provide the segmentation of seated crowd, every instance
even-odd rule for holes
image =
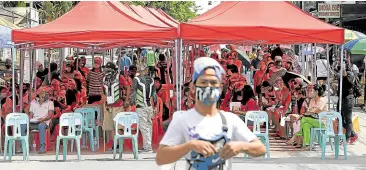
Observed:
[[[318,123],[317,114],[328,110],[327,100],[325,96],[325,85],[307,84],[300,76],[284,81],[283,77],[287,71],[298,72],[296,61],[282,52],[279,47],[274,50],[266,49],[254,51],[249,54],[252,58],[251,69],[254,74],[249,81],[244,73],[249,70],[243,68],[243,64],[235,50],[228,52],[223,51],[220,58],[218,54],[214,53],[209,57],[216,59],[220,63],[227,73],[223,81],[223,91],[218,104],[220,110],[231,111],[245,121],[245,114],[249,111],[263,110],[268,113],[270,127],[280,139],[287,139],[285,126],[281,126],[283,121],[289,122],[292,134],[292,138],[286,143],[300,148],[309,146],[311,128],[323,126]],[[58,71],[56,63],[51,63],[50,71],[38,63],[37,67],[38,71],[35,83],[36,87],[31,89],[29,84],[24,84],[23,88],[22,111],[29,115],[31,122],[30,130],[39,130],[40,135],[40,148],[39,153],[45,153],[45,129],[49,128],[51,134],[56,135],[55,128],[59,123],[59,118],[62,113],[71,112],[87,104],[97,104],[103,107],[104,114],[108,113],[112,116],[119,112],[128,111],[135,111],[136,107],[130,106],[128,100],[131,96],[134,77],[139,75],[139,71],[149,67],[149,75],[154,81],[157,96],[163,103],[162,120],[168,122],[176,108],[176,95],[172,95],[170,91],[177,89],[172,83],[173,76],[171,62],[166,60],[165,54],[155,54],[156,62],[151,63],[147,66],[145,60],[148,56],[138,56],[134,63],[124,64],[119,76],[120,94],[122,101],[118,107],[106,107],[106,100],[104,84],[105,78],[105,73],[102,69],[102,59],[96,56],[91,70],[85,67],[86,62],[85,58],[67,60],[61,69],[62,73]],[[12,112],[12,99],[10,85],[1,87],[2,105],[1,110],[2,114],[1,120],[3,124],[6,116]],[[182,100],[181,107],[183,111],[194,107],[194,100],[195,96],[192,82],[186,82],[182,88]],[[113,129],[112,117],[108,121],[103,120],[103,129]],[[18,85],[16,90],[16,104],[20,105]],[[232,103],[239,103],[240,107],[231,107]],[[204,56],[205,52],[201,51],[195,55]],[[185,80],[191,80],[188,76]],[[49,78],[51,83],[48,83]]]

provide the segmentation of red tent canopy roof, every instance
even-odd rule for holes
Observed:
[[[181,24],[179,22],[169,15],[162,10],[160,9],[156,10],[161,14],[168,18],[169,19],[177,24]]]
[[[13,30],[12,36],[14,43],[37,42],[92,42],[96,43],[101,42],[116,42],[124,39],[149,40],[155,39],[162,40],[162,39],[169,40],[175,39],[177,36],[177,32],[175,28],[161,28],[152,26],[138,21],[127,15],[121,15],[110,3],[101,1],[94,1],[90,2],[84,1],[81,2],[71,10],[56,20],[51,22],[50,23],[27,29]]]
[[[223,2],[219,5],[205,13],[187,22],[180,25],[180,35],[185,40],[197,42],[200,41],[212,42],[241,41],[246,44],[282,44],[305,43],[323,43],[340,44],[344,43],[344,29],[328,24],[309,15],[293,5],[289,2],[277,1],[242,1],[238,2],[234,2]]]
[[[127,6],[122,3],[118,1],[108,1],[109,4],[114,7],[116,11],[117,11],[123,15],[124,15],[142,23],[148,24],[149,26],[149,21],[147,21],[141,17],[136,13],[128,6]],[[152,25],[150,26],[154,26],[154,27],[156,26]]]
[[[164,15],[158,12],[156,9],[152,8],[146,8],[147,10],[157,18],[166,24],[172,27],[178,28],[178,25],[180,25],[176,23],[168,18]]]
[[[157,18],[147,10],[143,7],[141,6],[129,5],[130,8],[138,15],[142,18],[150,23],[155,25],[159,27],[172,27],[168,25],[163,22]]]

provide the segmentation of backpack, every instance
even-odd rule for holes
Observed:
[[[361,96],[362,96],[362,90],[360,82],[357,76],[355,74],[354,78],[354,82],[353,86],[354,94],[355,98],[357,98]]]

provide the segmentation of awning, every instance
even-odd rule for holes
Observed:
[[[168,27],[167,28],[155,27],[138,21],[127,15],[120,15],[122,14],[114,9],[116,8],[108,2],[98,1],[81,2],[71,10],[59,18],[49,23],[28,29],[14,30],[12,35],[14,43],[25,43],[46,42],[50,43],[59,42],[67,42],[110,43],[128,39],[141,40],[172,40],[178,37],[176,29]]]
[[[205,13],[185,23],[181,23],[180,28],[180,36],[187,42],[197,42],[204,41],[214,43],[226,43],[237,44],[239,41],[242,44],[286,44],[309,43],[340,44],[344,44],[344,29],[326,23],[320,20],[315,18],[288,2],[278,1],[242,1],[236,2],[223,2],[219,5]]]

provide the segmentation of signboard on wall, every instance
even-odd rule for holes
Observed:
[[[318,18],[340,18],[341,14],[340,5],[338,4],[330,4],[320,3],[322,4],[318,4]]]
[[[356,4],[356,1],[327,1],[324,3],[329,4]]]

